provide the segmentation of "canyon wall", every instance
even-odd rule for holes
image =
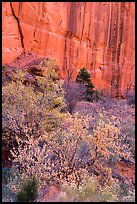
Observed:
[[[80,68],[85,67],[91,73],[93,84],[94,82],[96,88],[111,90],[114,93],[120,97],[126,89],[134,84],[135,70],[135,2],[2,2],[2,64],[8,63],[15,59],[23,51],[31,51],[39,55],[49,57],[56,60],[56,62],[59,66],[61,77],[66,78],[71,74],[74,79]]]

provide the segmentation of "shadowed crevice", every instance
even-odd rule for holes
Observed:
[[[25,49],[24,44],[24,38],[22,30],[20,24],[19,19],[16,15],[13,8],[12,4],[10,1],[11,10],[14,17],[17,22],[19,32],[20,36],[21,44],[23,49]]]

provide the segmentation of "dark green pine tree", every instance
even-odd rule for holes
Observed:
[[[79,83],[81,83],[85,85],[86,89],[86,100],[91,102],[92,100],[92,96],[94,92],[94,86],[92,82],[91,81],[91,77],[89,73],[84,66],[79,72],[76,78],[76,82]]]

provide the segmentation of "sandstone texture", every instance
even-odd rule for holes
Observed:
[[[4,64],[9,63],[16,59],[23,51],[31,51],[38,55],[49,57],[55,60],[60,70],[60,74],[62,78],[67,78],[72,73],[72,77],[75,78],[80,68],[85,66],[92,76],[92,80],[96,88],[105,89],[109,90],[118,96],[124,95],[124,90],[134,85],[135,57],[135,2],[2,2],[2,63]]]

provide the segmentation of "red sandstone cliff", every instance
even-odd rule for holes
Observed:
[[[60,68],[60,75],[67,78],[67,74],[73,71],[73,76],[74,78],[81,67],[85,66],[90,71],[93,82],[97,88],[111,88],[121,95],[130,83],[134,82],[135,58],[135,2],[54,2],[2,2],[2,16],[3,14],[2,23],[2,45],[3,59],[2,57],[3,64],[10,62],[16,58],[23,50],[30,50],[37,54],[50,57],[55,59]]]

